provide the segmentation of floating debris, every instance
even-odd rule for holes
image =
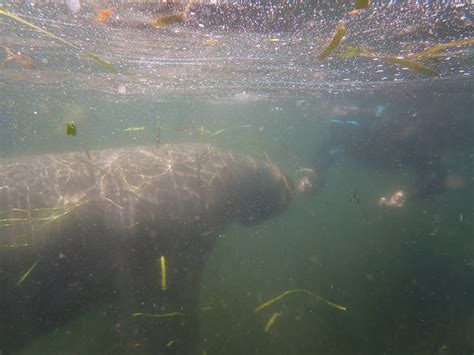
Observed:
[[[40,209],[32,209],[28,210],[14,209],[8,210],[14,212],[20,212],[32,214],[25,218],[21,217],[0,219],[0,227],[7,227],[20,224],[29,224],[33,222],[51,222],[56,220],[70,213],[70,208],[44,208]],[[52,215],[44,217],[38,216],[37,218],[36,214],[40,214],[46,211],[53,211]],[[0,210],[0,216],[8,213],[8,211],[2,212]],[[57,210],[58,214],[54,214]]]
[[[81,52],[86,56],[96,61],[107,69],[112,72],[117,72],[116,68],[111,64],[102,59],[97,55],[90,52],[84,51],[78,46],[72,43],[67,41],[60,37],[16,15],[8,11],[4,6],[0,5],[0,14],[10,18],[20,23],[30,27],[41,33],[45,34],[47,36],[60,42]]]
[[[465,46],[474,44],[474,38],[469,38],[467,39],[463,39],[446,43],[443,43],[437,44],[431,47],[421,51],[417,52],[412,55],[409,56],[409,58],[429,58],[443,50],[448,48]]]
[[[201,138],[205,135],[207,135],[211,134],[211,131],[207,129],[203,126],[202,126],[199,128],[195,130],[200,134]]]
[[[167,348],[171,348],[172,346],[176,341],[175,339],[174,339],[170,341],[166,344]]]
[[[350,204],[353,200],[354,201],[359,205],[360,205],[360,201],[357,195],[357,189],[356,187],[352,195],[352,196],[348,201]]]
[[[97,55],[89,52],[84,52],[85,55],[90,58],[94,60],[103,66],[111,72],[116,73],[117,71],[117,70],[113,65],[102,59]]]
[[[4,65],[5,64],[9,62],[15,62],[22,66],[23,67],[29,69],[36,69],[36,67],[32,58],[23,54],[19,51],[15,52],[9,48],[7,47],[3,47],[7,55],[7,56],[3,61]]]
[[[326,58],[337,48],[347,31],[347,30],[344,23],[340,22],[337,29],[335,34],[329,43],[317,57],[318,57],[318,59],[322,60]]]
[[[130,127],[123,130],[125,132],[135,132],[144,131],[145,127],[141,126],[143,127]]]
[[[117,88],[117,93],[121,95],[126,95],[127,93],[127,89],[125,85],[121,84],[119,84]]]
[[[25,225],[34,226],[34,228],[27,228],[31,230],[20,234],[19,234],[14,237],[18,241],[25,237],[31,237],[34,230],[36,232],[45,228],[70,214],[74,209],[86,203],[88,201],[82,201],[68,207],[37,208],[29,209],[24,209],[14,208],[7,210],[0,211],[0,230],[3,226],[6,229],[20,225]],[[32,245],[28,243],[22,244],[14,244],[8,245],[2,245],[1,248],[5,248],[28,247]],[[16,214],[20,212],[20,216]],[[22,215],[26,213],[26,216]]]
[[[204,42],[208,45],[216,45],[218,42],[218,40],[214,39],[208,39]]]
[[[152,25],[156,27],[162,27],[171,25],[177,23],[181,23],[187,20],[187,19],[189,15],[191,6],[194,0],[190,0],[186,5],[183,11],[184,12],[181,12],[169,15],[162,16],[152,21]]]
[[[417,62],[407,59],[403,57],[398,57],[383,55],[381,55],[378,57],[393,64],[399,65],[407,68],[420,74],[427,76],[438,76],[437,72]]]
[[[125,343],[121,342],[123,343],[119,343],[114,347],[106,353],[103,355],[113,354],[134,353],[134,350],[137,349],[144,347],[144,344],[139,342],[135,342]],[[124,349],[119,351],[116,351],[120,349]]]
[[[281,316],[281,312],[275,312],[269,319],[266,324],[264,330],[266,332],[268,332],[276,320]]]
[[[213,137],[230,130],[245,128],[250,128],[254,126],[250,125],[243,125],[241,126],[229,127],[212,132],[211,130],[203,126],[200,127],[196,129],[191,129],[185,128],[182,132],[186,133],[191,136],[199,135],[202,138],[206,137],[205,136],[209,138]]]
[[[435,236],[438,232],[439,231],[439,227],[437,227],[428,235],[433,236]]]
[[[217,135],[227,131],[230,130],[244,128],[249,128],[254,127],[251,125],[240,125],[242,126],[238,126],[226,128],[219,130],[213,133],[210,133],[209,131],[209,137],[213,137]]]
[[[371,53],[367,51],[367,50],[357,46],[352,46],[342,45],[339,50],[337,55],[340,57],[345,58],[351,58],[363,56],[367,56]]]
[[[321,297],[314,293],[304,289],[295,289],[293,290],[287,290],[275,297],[255,308],[255,312],[258,312],[267,307],[280,300],[288,295],[295,293],[304,293],[311,296],[324,303],[341,311],[346,311],[347,307],[340,305],[334,303]]]
[[[159,27],[168,26],[172,24],[184,22],[185,18],[184,13],[178,13],[176,14],[168,15],[158,18],[152,22],[152,25]]]
[[[359,47],[355,47],[345,46],[337,55],[344,58],[362,57],[369,58],[376,58],[387,61],[387,62],[401,66],[403,66],[417,73],[427,76],[438,76],[438,73],[430,68],[420,63],[410,59],[411,57],[406,58],[387,55],[385,54],[372,52],[371,50]]]
[[[271,38],[270,37],[269,42],[274,43],[276,43],[280,41],[280,39],[278,38]]]
[[[13,208],[9,211],[16,212],[22,212],[27,213],[28,211],[28,210],[17,208]]]
[[[75,124],[74,121],[71,121],[66,124],[66,135],[71,136],[76,136],[77,134],[77,129]]]
[[[131,315],[135,318],[138,317],[159,318],[167,318],[179,316],[184,316],[184,313],[180,312],[173,312],[161,314],[146,314],[138,312]]]
[[[16,284],[16,288],[17,287],[23,283],[30,275],[39,262],[39,260],[38,260],[25,272],[24,272],[22,276],[21,276]]]
[[[66,0],[64,1],[66,6],[71,13],[76,14],[80,11],[81,5],[80,0]]]
[[[224,132],[229,129],[222,129],[220,130],[219,130],[215,132],[210,134],[209,136],[212,137]]]
[[[166,261],[164,256],[161,256],[160,258],[161,272],[161,288],[164,292],[167,288],[167,282],[166,265]]]
[[[357,9],[357,10],[369,7],[370,1],[371,0],[355,0],[355,9]]]
[[[96,17],[96,21],[100,22],[104,22],[108,20],[113,14],[113,12],[111,9],[108,8],[104,9],[100,9]]]
[[[4,245],[0,245],[0,248],[16,248],[29,247],[33,245],[31,244],[26,243],[24,244],[18,244]]]
[[[162,131],[159,119],[159,117],[158,116],[156,127],[156,131],[155,144],[158,148],[161,142],[161,133]]]

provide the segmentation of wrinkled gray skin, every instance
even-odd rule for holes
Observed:
[[[292,196],[281,174],[268,164],[206,144],[182,144],[178,145],[164,145],[158,148],[128,148],[94,152],[89,156],[79,153],[26,157],[0,161],[0,218],[6,226],[0,226],[0,349],[8,351],[20,347],[34,336],[79,314],[98,302],[116,302],[117,331],[124,337],[121,352],[137,354],[191,354],[195,323],[199,277],[204,259],[214,243],[216,234],[231,222],[255,223],[285,207]],[[180,311],[186,316],[164,319],[132,318],[131,314],[137,312],[152,314]],[[162,291],[159,259],[162,255],[166,257],[168,290]],[[21,275],[38,259],[38,264],[25,281],[16,287]],[[175,339],[171,349],[165,345]]]

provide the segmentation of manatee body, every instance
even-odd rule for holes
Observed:
[[[199,276],[204,258],[209,252],[219,231],[232,222],[255,223],[285,207],[291,198],[291,191],[285,178],[274,166],[256,161],[249,157],[205,144],[162,145],[158,148],[133,148],[106,150],[87,155],[78,153],[25,157],[0,161],[0,349],[10,350],[23,346],[26,339],[71,318],[97,302],[115,302],[114,312],[126,339],[123,343],[141,344],[133,353],[189,353],[192,345]],[[183,315],[165,320],[130,316],[138,312],[148,314],[179,312]],[[162,290],[160,257],[165,257],[168,283],[166,289]],[[17,285],[21,275],[38,261],[36,266],[24,281]],[[174,344],[172,348],[166,346],[172,339]]]

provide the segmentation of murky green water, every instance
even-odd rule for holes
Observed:
[[[418,182],[417,164],[390,155],[405,149],[403,140],[386,140],[393,145],[387,154],[370,151],[363,155],[346,152],[327,169],[324,186],[296,197],[284,211],[253,226],[230,225],[216,237],[216,245],[206,260],[199,287],[198,325],[193,354],[352,354],[356,355],[441,354],[465,355],[474,353],[474,184],[472,46],[453,47],[443,51],[444,57],[421,62],[439,73],[436,78],[375,58],[332,58],[318,62],[316,56],[333,34],[339,20],[347,21],[346,43],[397,56],[456,40],[473,38],[473,28],[469,5],[442,2],[374,3],[360,14],[347,15],[354,5],[346,1],[331,5],[280,2],[278,6],[245,6],[219,11],[217,6],[196,5],[187,22],[162,29],[151,28],[148,23],[158,15],[154,4],[83,3],[81,12],[73,17],[62,4],[5,3],[5,8],[101,56],[116,66],[119,73],[107,73],[100,65],[6,17],[0,15],[0,44],[33,60],[34,70],[13,59],[0,67],[0,158],[70,151],[89,152],[109,148],[155,144],[159,132],[160,143],[208,142],[262,159],[262,148],[276,165],[294,180],[298,169],[310,166],[322,153],[320,144],[328,137],[336,107],[356,106],[368,109],[384,104],[395,123],[393,136],[418,137],[420,142],[430,142],[447,172],[442,190],[409,200],[403,208],[383,209],[378,204],[380,197]],[[142,354],[139,344],[124,344],[115,299],[98,300],[75,315],[47,325],[39,335],[21,340],[22,346],[10,349],[11,341],[0,336],[0,354]],[[256,313],[254,308],[287,290],[308,290],[348,309],[343,312],[304,293],[290,295]],[[114,13],[109,22],[95,21],[97,10],[111,7]],[[65,124],[74,120],[78,130],[77,137],[65,136]],[[0,273],[8,275],[8,267],[2,266]],[[167,351],[175,354],[172,342]],[[273,324],[267,322],[277,312]],[[6,49],[0,55],[8,57]]]

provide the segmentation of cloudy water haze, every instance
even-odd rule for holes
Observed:
[[[474,223],[473,8],[470,1],[321,1],[133,1],[0,1],[0,354],[182,354],[469,355],[474,353]]]

